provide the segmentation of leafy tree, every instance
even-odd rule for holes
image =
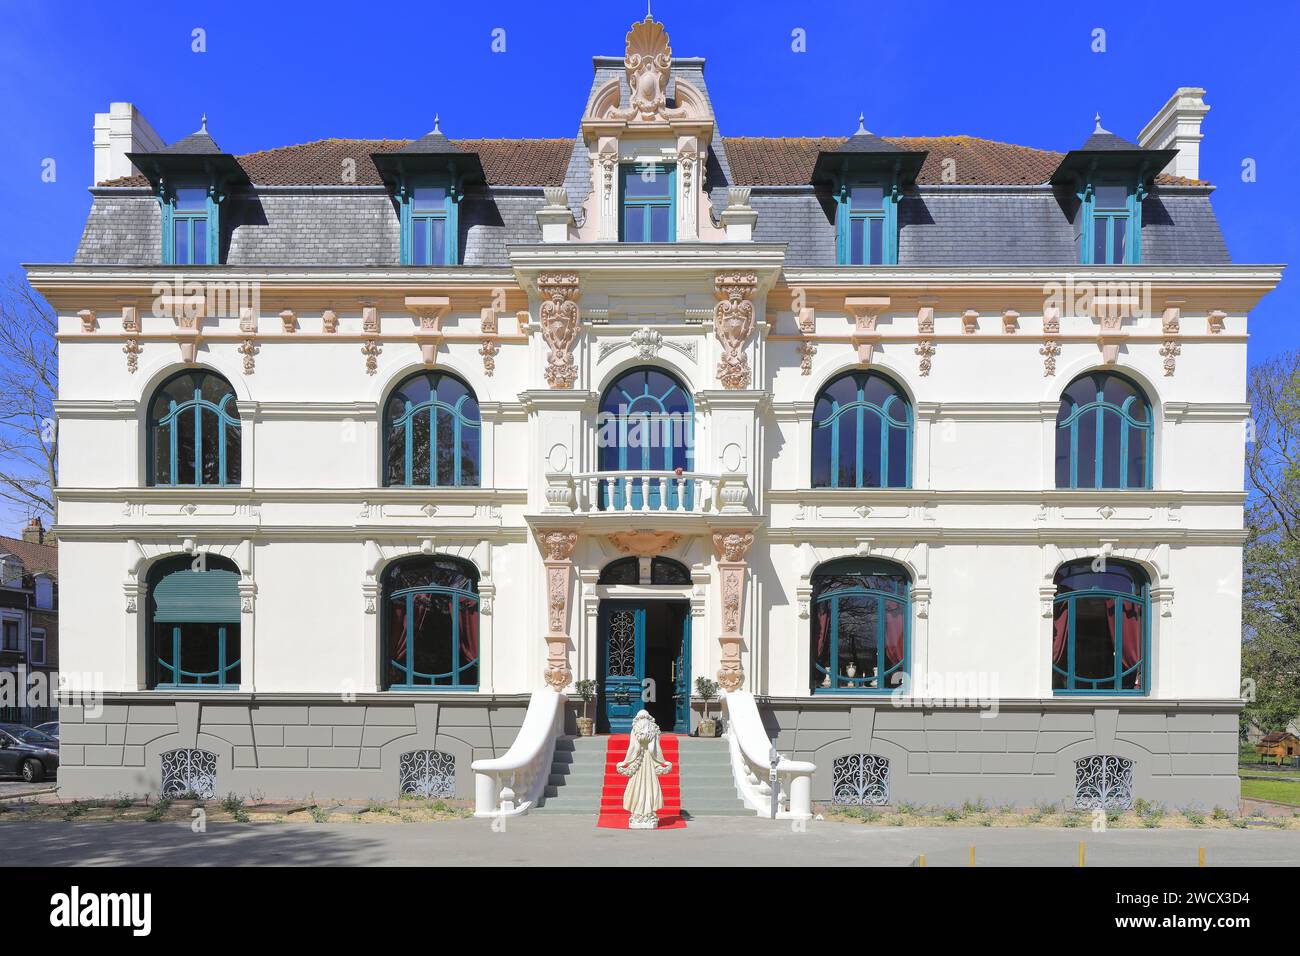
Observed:
[[[1252,371],[1249,388],[1254,430],[1253,443],[1247,445],[1246,467],[1250,490],[1246,514],[1247,534],[1243,603],[1243,676],[1254,682],[1253,697],[1243,715],[1243,729],[1250,722],[1267,731],[1283,729],[1300,716],[1300,351],[1293,351],[1259,365]]]

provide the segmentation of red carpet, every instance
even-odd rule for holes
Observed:
[[[597,827],[628,829],[630,814],[621,806],[629,778],[619,775],[615,766],[626,757],[630,734],[612,734],[608,739],[605,774]],[[662,734],[659,738],[664,759],[672,764],[671,770],[658,779],[663,791],[664,807],[658,812],[660,829],[681,828],[687,826],[681,815],[681,795],[678,759],[679,753],[678,741],[676,735]]]

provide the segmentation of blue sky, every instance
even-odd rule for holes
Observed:
[[[5,148],[0,151],[0,275],[17,272],[19,263],[70,260],[90,202],[92,116],[114,100],[133,101],[168,142],[196,130],[202,112],[222,148],[237,153],[329,137],[414,137],[429,130],[435,111],[450,136],[570,136],[575,132],[590,80],[591,54],[621,55],[625,31],[646,12],[639,2],[420,4],[173,2],[146,6],[7,0],[0,35],[0,94],[5,104]],[[667,26],[677,56],[702,56],[721,131],[726,135],[848,135],[862,110],[870,130],[885,135],[968,134],[1063,151],[1084,141],[1099,110],[1107,128],[1131,139],[1178,85],[1204,86],[1211,109],[1203,130],[1201,173],[1219,186],[1213,201],[1235,262],[1276,263],[1300,259],[1300,221],[1295,158],[1300,152],[1300,126],[1291,107],[1300,99],[1300,74],[1295,61],[1300,6],[1291,2],[1149,4],[1100,0],[1087,4],[913,2],[893,5],[655,0],[654,12]],[[1252,362],[1296,346],[1297,280],[1292,276],[1254,312]],[[1256,162],[1257,182],[1242,183],[1241,164],[1248,157]],[[206,53],[191,52],[193,29],[206,31]],[[49,184],[40,178],[44,160],[55,159],[57,179]],[[1106,52],[1091,52],[1094,29],[1106,30]],[[794,29],[806,31],[807,52],[791,51]],[[504,29],[506,52],[492,53],[492,33]]]

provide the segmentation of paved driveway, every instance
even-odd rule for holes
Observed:
[[[802,834],[785,825],[747,818],[700,818],[683,830],[634,832],[596,829],[592,817],[537,816],[510,821],[504,832],[494,832],[486,821],[468,820],[429,824],[211,824],[205,833],[192,833],[189,824],[0,822],[0,841],[20,841],[32,851],[24,857],[48,865],[524,865],[535,863],[566,865],[855,865],[908,866],[923,852],[927,866],[966,866],[974,844],[977,865],[1077,866],[1079,840],[1086,841],[1087,866],[1196,866],[1198,848],[1206,847],[1207,865],[1300,866],[1300,830],[1115,830],[1101,835],[1074,829],[874,828],[853,824],[813,821]]]

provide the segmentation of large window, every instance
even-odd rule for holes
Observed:
[[[419,372],[406,379],[395,388],[386,401],[384,423],[385,461],[384,484],[388,486],[424,487],[477,487],[480,482],[481,429],[479,408],[473,392],[464,382],[448,374],[437,372]]]
[[[159,486],[238,486],[240,482],[241,434],[234,390],[225,379],[213,373],[199,370],[186,370],[167,379],[155,393],[150,406],[149,429],[149,484]]]
[[[812,487],[879,488],[909,488],[912,432],[911,408],[901,390],[890,380],[874,372],[851,371],[834,379],[817,395],[813,416],[812,457]]]
[[[866,559],[840,559],[820,566],[813,575],[810,684],[813,692],[889,692],[902,683],[908,671],[910,632],[910,580],[904,568],[886,561]]]
[[[1052,640],[1052,685],[1054,694],[1146,694],[1148,689],[1149,625],[1149,582],[1143,570],[1126,562],[1097,558],[1066,563],[1057,571]]]
[[[848,186],[840,214],[847,218],[847,233],[844,237],[842,248],[841,263],[848,264],[880,265],[891,261],[887,256],[887,248],[893,245],[887,241],[887,225],[892,218],[889,214],[893,205],[884,188],[878,184]]]
[[[621,510],[625,507],[674,510],[692,508],[694,491],[692,482],[675,478],[670,474],[679,469],[692,472],[694,463],[693,433],[694,415],[692,398],[677,378],[658,368],[637,368],[624,373],[604,391],[597,416],[598,469],[604,472],[627,472],[625,477],[602,479],[599,490],[599,508]],[[643,474],[647,472],[665,473],[663,477]]]
[[[237,688],[240,683],[240,606],[238,569],[226,559],[205,553],[195,556],[185,555],[156,563],[149,576],[150,623],[148,657],[148,685],[152,688]]]
[[[620,221],[620,240],[626,242],[672,242],[675,238],[675,167],[656,163],[621,166],[620,186],[622,206]]]
[[[173,264],[210,264],[216,260],[211,255],[215,250],[215,243],[210,227],[215,221],[208,189],[202,186],[182,186],[175,189],[170,200],[166,205],[165,216],[170,220],[170,258],[165,260]]]
[[[1146,489],[1152,486],[1154,432],[1150,405],[1142,391],[1128,379],[1111,372],[1093,372],[1076,379],[1063,393],[1057,417],[1056,444],[1056,487],[1075,489]]]
[[[1132,236],[1138,218],[1134,191],[1125,185],[1103,184],[1092,188],[1086,201],[1087,225],[1091,231],[1091,236],[1086,238],[1092,251],[1090,262],[1094,264],[1124,264],[1138,261],[1132,254],[1137,251]]]
[[[383,685],[385,689],[475,689],[479,681],[479,618],[478,573],[472,565],[454,558],[433,556],[403,559],[390,566],[383,575]]]
[[[403,264],[431,266],[457,263],[457,204],[446,182],[427,181],[408,187],[402,198],[402,237],[401,260]]]

